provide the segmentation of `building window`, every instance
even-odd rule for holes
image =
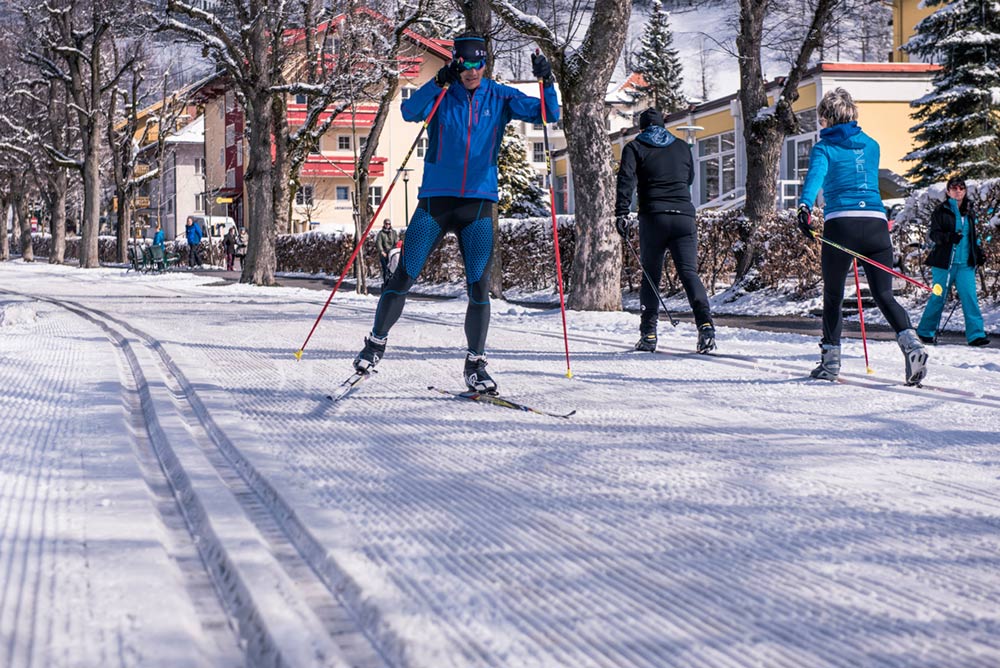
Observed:
[[[306,94],[295,94],[295,104],[305,105],[308,104],[308,100]]]
[[[533,142],[532,161],[536,163],[545,163],[545,147],[544,142]]]
[[[338,150],[351,150],[351,136],[338,136]]]
[[[346,186],[336,186],[336,200],[341,201],[345,201],[349,200],[349,188]]]
[[[206,163],[204,158],[195,158],[194,163],[194,173],[197,175],[201,175],[205,173],[205,165]]]
[[[700,203],[705,204],[711,201],[734,192],[736,188],[736,170],[735,133],[731,131],[698,140],[697,147],[699,170]]]
[[[400,90],[402,100],[406,100],[410,98],[414,89],[413,87],[405,86]]]
[[[421,137],[418,143],[416,151],[418,159],[425,157],[426,152],[428,144],[428,141],[426,137]]]
[[[534,123],[533,126],[533,130],[536,131],[542,131],[544,126],[540,123]]]
[[[205,194],[196,194],[195,197],[195,212],[205,212]]]
[[[313,196],[314,192],[312,185],[302,185],[296,192],[295,201],[296,205],[303,206],[311,206],[314,204],[314,200]]]
[[[808,171],[810,152],[817,139],[817,115],[815,110],[808,110],[797,114],[800,127],[800,134],[786,138],[784,145],[783,160],[779,185],[779,205],[783,208],[790,208],[796,206],[801,190],[801,186]]]
[[[382,200],[382,186],[373,186],[369,188],[369,204],[372,208],[376,207],[381,204]]]

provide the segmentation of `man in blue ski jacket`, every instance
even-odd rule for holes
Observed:
[[[797,218],[801,230],[811,241],[819,231],[811,219],[812,208],[821,187],[825,198],[823,237],[886,266],[892,265],[892,250],[885,209],[880,196],[878,181],[880,146],[857,125],[858,109],[849,93],[841,87],[826,93],[817,108],[821,139],[811,148],[808,171],[801,195]],[[839,376],[841,358],[842,308],[846,278],[852,266],[853,256],[825,243],[820,253],[824,297],[820,364],[810,373],[813,378],[834,380]],[[897,342],[904,355],[906,384],[918,384],[926,375],[927,353],[911,324],[908,314],[893,296],[891,275],[862,260],[870,290],[878,308],[896,333]]]
[[[399,267],[384,285],[371,333],[366,337],[364,347],[354,360],[354,368],[363,374],[372,371],[384,354],[389,331],[401,315],[406,296],[421,272],[428,257],[448,231],[456,235],[465,266],[469,302],[465,320],[466,348],[464,380],[471,391],[497,393],[497,384],[486,370],[485,346],[490,317],[489,285],[494,245],[491,208],[497,200],[498,157],[505,126],[512,119],[541,124],[541,100],[483,77],[487,55],[484,37],[467,31],[455,39],[451,62],[401,104],[403,119],[412,122],[425,122],[444,86],[448,88],[428,125],[428,142],[418,203],[407,228]],[[533,75],[544,82],[546,122],[556,122],[560,115],[550,66],[544,56],[532,55]]]
[[[203,232],[199,223],[191,217],[187,217],[185,232],[188,248],[188,263],[191,268],[202,264],[200,252],[200,244],[203,237]]]

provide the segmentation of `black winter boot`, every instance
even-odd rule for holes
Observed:
[[[640,338],[635,345],[635,350],[639,351],[652,352],[656,350],[658,340],[656,331],[654,329],[653,331],[641,334]]]
[[[379,338],[371,334],[365,338],[365,346],[358,354],[353,363],[355,370],[360,373],[371,373],[379,362],[383,356],[386,348],[387,338]]]
[[[498,390],[497,384],[492,378],[486,370],[487,363],[485,354],[477,354],[469,351],[465,361],[464,372],[464,376],[466,384],[471,391],[477,392],[483,394],[497,394]]]
[[[714,326],[711,322],[702,324],[699,328],[699,333],[697,345],[697,352],[701,354],[706,354],[711,351],[716,349],[715,334]]]

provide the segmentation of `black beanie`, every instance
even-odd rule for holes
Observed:
[[[454,40],[453,56],[456,60],[460,59],[466,62],[481,62],[485,61],[487,54],[485,40],[481,35],[465,33]]]
[[[660,111],[654,108],[649,108],[641,113],[639,120],[639,126],[642,131],[651,125],[664,126],[664,120]]]

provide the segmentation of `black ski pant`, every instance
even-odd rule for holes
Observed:
[[[880,218],[860,217],[843,217],[827,220],[824,224],[824,235],[827,239],[865,256],[886,266],[892,266],[893,254],[886,220]],[[821,264],[823,284],[823,331],[822,344],[840,345],[842,330],[842,311],[846,279],[853,266],[853,256],[824,243],[821,252]],[[860,259],[869,287],[878,308],[896,333],[912,327],[906,310],[895,300],[892,291],[892,275]]]
[[[639,215],[639,231],[640,257],[643,268],[654,284],[644,278],[640,289],[641,329],[643,333],[655,331],[658,318],[659,300],[657,294],[662,274],[665,252],[669,251],[698,326],[712,322],[707,293],[697,273],[697,232],[694,216],[679,213],[651,213]]]
[[[402,313],[407,294],[421,272],[429,256],[447,232],[455,232],[464,262],[469,300],[465,321],[465,328],[468,350],[477,354],[484,353],[490,318],[489,286],[494,247],[491,200],[448,197],[420,199],[407,228],[399,265],[384,284],[377,309],[372,334],[380,338],[385,338]]]

